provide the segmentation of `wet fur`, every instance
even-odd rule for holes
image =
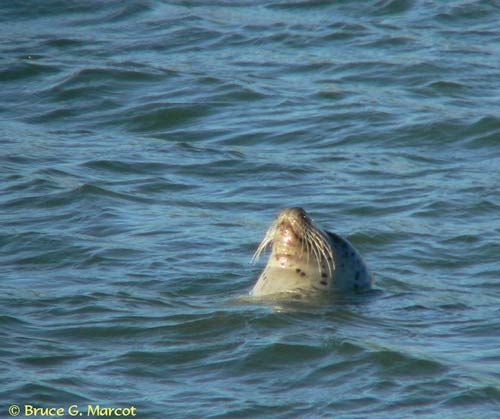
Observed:
[[[253,258],[254,262],[268,246],[272,244],[272,251],[267,264],[251,292],[252,296],[260,296],[292,291],[303,290],[356,289],[369,288],[372,284],[372,277],[358,251],[347,240],[336,234],[319,230],[302,208],[289,208],[282,211],[270,227],[255,253]]]

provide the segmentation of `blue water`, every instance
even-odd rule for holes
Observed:
[[[0,3],[0,417],[8,417],[9,406],[45,408],[71,406],[137,407],[137,417],[393,418],[397,417],[492,418],[500,415],[500,4],[496,1],[315,0],[307,1],[95,1],[25,0]],[[321,227],[344,235],[359,249],[376,278],[375,291],[357,295],[334,294],[320,301],[256,302],[245,298],[265,262],[251,265],[250,258],[276,214],[286,206],[303,206]]]

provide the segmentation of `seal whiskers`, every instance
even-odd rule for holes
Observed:
[[[314,236],[310,231],[305,231],[304,240],[308,245],[307,244],[308,250],[308,255],[312,251],[316,260],[318,265],[318,269],[321,269],[321,253]]]
[[[320,271],[321,269],[321,260],[325,260],[327,267],[328,267],[329,275],[332,276],[335,268],[331,247],[328,242],[323,232],[319,233],[313,230],[314,231],[310,231],[312,241],[314,242],[316,246],[317,246],[315,250],[321,254],[321,258],[318,256],[317,258]]]
[[[266,248],[268,245],[272,243],[276,230],[276,223],[274,222],[269,228],[266,233],[264,238],[259,245],[254,254],[252,258],[252,263],[255,263],[259,258],[261,254]]]
[[[322,232],[317,229],[308,216],[304,215],[307,222],[298,223],[295,219],[290,224],[295,234],[299,238],[301,245],[300,254],[306,255],[308,263],[311,254],[317,262],[319,270],[321,267],[321,262],[324,260],[327,264],[330,274],[332,274],[334,269],[333,260],[333,255],[329,246],[327,239]],[[278,228],[281,223],[288,222],[282,214],[268,229],[264,238],[259,245],[252,258],[252,263],[255,263],[266,248],[276,240],[279,240],[279,233]]]

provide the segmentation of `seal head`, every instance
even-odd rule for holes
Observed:
[[[269,228],[264,238],[256,250],[253,258],[254,262],[270,244],[272,251],[266,266],[252,290],[250,295],[259,296],[299,290],[325,290],[337,288],[349,288],[353,289],[364,288],[371,286],[372,278],[366,266],[358,252],[349,242],[338,235],[321,230],[313,222],[303,208],[284,208]]]

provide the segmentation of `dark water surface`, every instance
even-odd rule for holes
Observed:
[[[12,0],[0,5],[0,410],[0,417],[7,417],[9,405],[67,408],[70,404],[136,408],[140,418],[182,417],[351,418],[375,417],[500,418],[500,3],[496,1],[409,1],[405,0],[335,1],[112,1]],[[377,290],[369,294],[332,296],[323,301],[292,301],[273,305],[242,300],[262,268],[248,263],[272,218],[285,206],[304,206],[321,226],[346,236],[359,248],[377,279]]]

